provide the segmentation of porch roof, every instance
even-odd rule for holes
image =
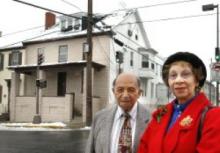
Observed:
[[[84,61],[79,61],[77,62],[73,62],[57,63],[47,63],[40,65],[39,64],[39,69],[44,70],[42,69],[55,68],[60,68],[73,67],[77,67],[81,66],[82,67],[86,67],[86,63],[88,62]],[[37,65],[35,64],[31,65],[21,65],[9,66],[8,69],[13,70],[19,72],[23,72],[32,71],[36,69],[37,67]],[[106,67],[105,66],[105,65],[95,62],[92,62],[92,67],[99,69]]]

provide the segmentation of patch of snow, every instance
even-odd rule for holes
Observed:
[[[82,128],[74,129],[67,127],[67,125],[61,122],[56,122],[52,123],[41,123],[37,124],[29,123],[0,123],[0,131],[67,131],[86,130],[90,130],[90,127],[86,127]]]

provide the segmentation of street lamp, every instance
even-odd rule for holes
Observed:
[[[203,5],[202,8],[203,11],[211,11],[215,9],[216,7],[217,13],[217,38],[215,52],[215,56],[216,62],[220,62],[220,57],[219,42],[219,5],[217,4],[218,5],[210,4],[206,4],[208,5]],[[219,104],[219,81],[217,81],[216,86],[216,101],[218,107]]]

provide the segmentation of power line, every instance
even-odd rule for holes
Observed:
[[[134,24],[139,23],[144,23],[149,22],[147,23],[152,22],[159,22],[163,21],[176,20],[184,19],[191,18],[203,17],[208,16],[214,15],[217,13],[212,13],[208,14],[200,14],[196,15],[182,16],[176,17],[164,18],[151,20],[141,21],[132,22],[126,23],[121,23],[117,25],[121,25]]]
[[[40,35],[26,39],[18,41],[14,43],[9,44],[1,47],[0,49],[9,47],[16,44],[21,43],[25,41],[30,40],[44,36],[57,32],[59,32],[59,30],[55,31],[52,31],[52,32],[41,35]]]
[[[82,11],[78,6],[65,0],[60,0],[63,2],[69,5],[74,7],[75,8],[76,8],[80,11]]]
[[[114,63],[115,62],[111,61],[111,59],[108,53],[107,54],[107,49],[104,47],[103,46],[101,42],[100,41],[99,37],[96,38],[99,45],[104,52],[106,56],[106,61],[107,59],[110,63]]]
[[[144,46],[142,46],[133,40],[129,38],[125,35],[122,33],[118,31],[114,31],[117,33],[121,35],[125,38],[129,40],[138,46],[142,47]]]
[[[41,9],[56,13],[69,17],[77,19],[84,19],[81,17],[79,17],[64,13],[58,11],[43,7],[29,3],[23,1],[17,0],[13,0],[13,1],[21,3],[27,5]],[[87,20],[89,24],[95,25],[93,21],[93,18],[92,19],[86,18],[86,20]],[[109,15],[104,15],[104,16],[97,20],[96,22],[97,22],[103,19]],[[93,14],[91,15],[93,16]]]
[[[21,30],[9,33],[7,33],[1,36],[1,38],[7,36],[16,34],[28,31],[38,29],[44,27],[44,25],[40,26],[32,27],[30,28]]]
[[[202,17],[215,15],[217,13],[209,13],[211,14],[206,14],[194,15],[184,16],[169,18],[164,18],[151,20],[143,21],[139,21],[135,22],[123,23],[117,25],[120,25],[135,24],[140,23],[144,23],[149,22],[147,23],[154,22],[159,22],[163,21],[176,20],[191,18]],[[15,34],[31,30],[37,29],[43,27],[43,24],[42,26],[38,26],[26,29],[20,30],[21,31],[17,31],[10,33],[9,33],[2,35],[2,37]]]
[[[131,8],[124,9],[120,9],[112,11],[112,12],[116,12],[129,10],[136,9],[141,9],[151,7],[163,6],[167,5],[171,5],[185,3],[196,1],[199,1],[197,0],[184,0],[182,1],[177,1],[165,3],[161,3],[149,5],[142,6]]]
[[[66,16],[78,19],[82,19],[79,17],[75,16],[63,13],[58,11],[43,7],[29,3],[23,1],[17,0],[13,0],[13,1],[21,3],[27,5],[37,8],[45,10],[56,13]]]

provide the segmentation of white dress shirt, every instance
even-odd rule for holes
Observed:
[[[118,153],[118,145],[120,133],[122,127],[125,119],[126,118],[122,117],[122,114],[124,114],[124,112],[122,108],[118,106],[118,107],[115,114],[112,130],[111,135],[111,142],[110,147],[111,151],[109,152],[114,153]],[[131,111],[129,113],[131,117],[130,122],[131,120],[132,136],[132,147],[134,143],[135,132],[136,124],[137,107],[137,102],[136,102],[133,107]]]

